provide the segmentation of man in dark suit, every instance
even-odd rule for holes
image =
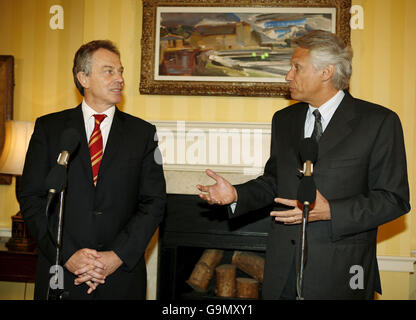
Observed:
[[[76,86],[84,97],[82,104],[74,108],[44,116],[37,119],[27,154],[22,180],[20,199],[21,210],[28,227],[38,246],[38,262],[35,289],[35,299],[47,298],[51,276],[50,267],[55,264],[55,247],[48,227],[48,221],[45,214],[46,194],[45,180],[52,167],[56,165],[57,157],[61,150],[61,134],[69,128],[75,129],[80,135],[79,147],[70,156],[64,206],[63,236],[61,254],[64,267],[64,288],[70,299],[146,299],[146,267],[144,257],[145,250],[150,239],[163,218],[166,198],[164,176],[157,148],[156,130],[154,126],[140,119],[119,111],[115,105],[121,102],[124,83],[122,66],[118,49],[109,41],[98,40],[82,45],[75,55],[73,73]],[[54,201],[49,209],[52,221],[56,221],[58,201]]]
[[[297,45],[291,60],[291,68],[286,77],[289,85],[292,98],[301,102],[276,112],[272,121],[271,144],[271,154],[262,176],[241,185],[233,186],[223,178],[208,169],[207,174],[217,181],[211,186],[198,186],[201,198],[212,204],[231,204],[230,217],[235,217],[275,202],[267,243],[263,299],[293,299],[297,297],[296,280],[299,262],[299,245],[302,216],[301,205],[296,200],[300,178],[297,174],[302,165],[299,156],[299,142],[308,136],[318,141],[318,157],[313,170],[313,177],[317,188],[316,199],[309,214],[307,229],[307,247],[303,298],[308,299],[373,299],[375,291],[382,293],[376,255],[377,227],[410,211],[406,159],[402,129],[398,116],[389,109],[354,98],[346,90],[351,74],[352,50],[334,35],[323,31],[312,31],[294,41]]]

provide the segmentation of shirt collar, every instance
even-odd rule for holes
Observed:
[[[329,121],[329,120],[338,107],[345,95],[345,93],[341,90],[339,90],[332,98],[319,107],[319,110],[320,113],[322,117],[322,121]],[[317,109],[318,109],[309,105],[308,113],[312,116],[313,111]]]
[[[109,108],[103,112],[101,113],[99,113],[90,107],[85,101],[85,98],[82,102],[82,110],[85,124],[86,123],[88,123],[89,119],[94,116],[92,115],[99,114],[106,114],[107,116],[104,121],[108,120],[112,121],[113,118],[115,113],[115,105]]]

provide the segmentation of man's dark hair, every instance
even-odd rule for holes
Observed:
[[[80,47],[76,53],[74,59],[73,70],[73,75],[75,84],[81,95],[84,96],[84,89],[80,82],[78,81],[77,76],[77,72],[84,72],[88,76],[91,72],[91,62],[93,53],[99,49],[105,49],[110,51],[116,54],[120,57],[120,53],[116,46],[109,40],[95,40],[85,44]]]

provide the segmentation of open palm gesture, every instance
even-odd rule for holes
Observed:
[[[207,175],[216,181],[216,183],[212,185],[207,186],[197,185],[198,191],[199,189],[202,193],[198,196],[202,199],[206,201],[210,204],[226,205],[237,201],[237,192],[235,188],[231,183],[221,176],[216,174],[216,173],[209,169],[207,169],[206,172]]]

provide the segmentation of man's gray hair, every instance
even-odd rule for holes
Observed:
[[[323,30],[313,30],[301,37],[295,39],[291,42],[303,48],[310,50],[310,56],[312,64],[316,70],[321,70],[329,65],[334,65],[334,74],[332,80],[333,84],[336,89],[341,90],[348,88],[352,72],[352,61],[353,53],[352,48],[348,45],[344,44],[342,40],[334,34]]]

